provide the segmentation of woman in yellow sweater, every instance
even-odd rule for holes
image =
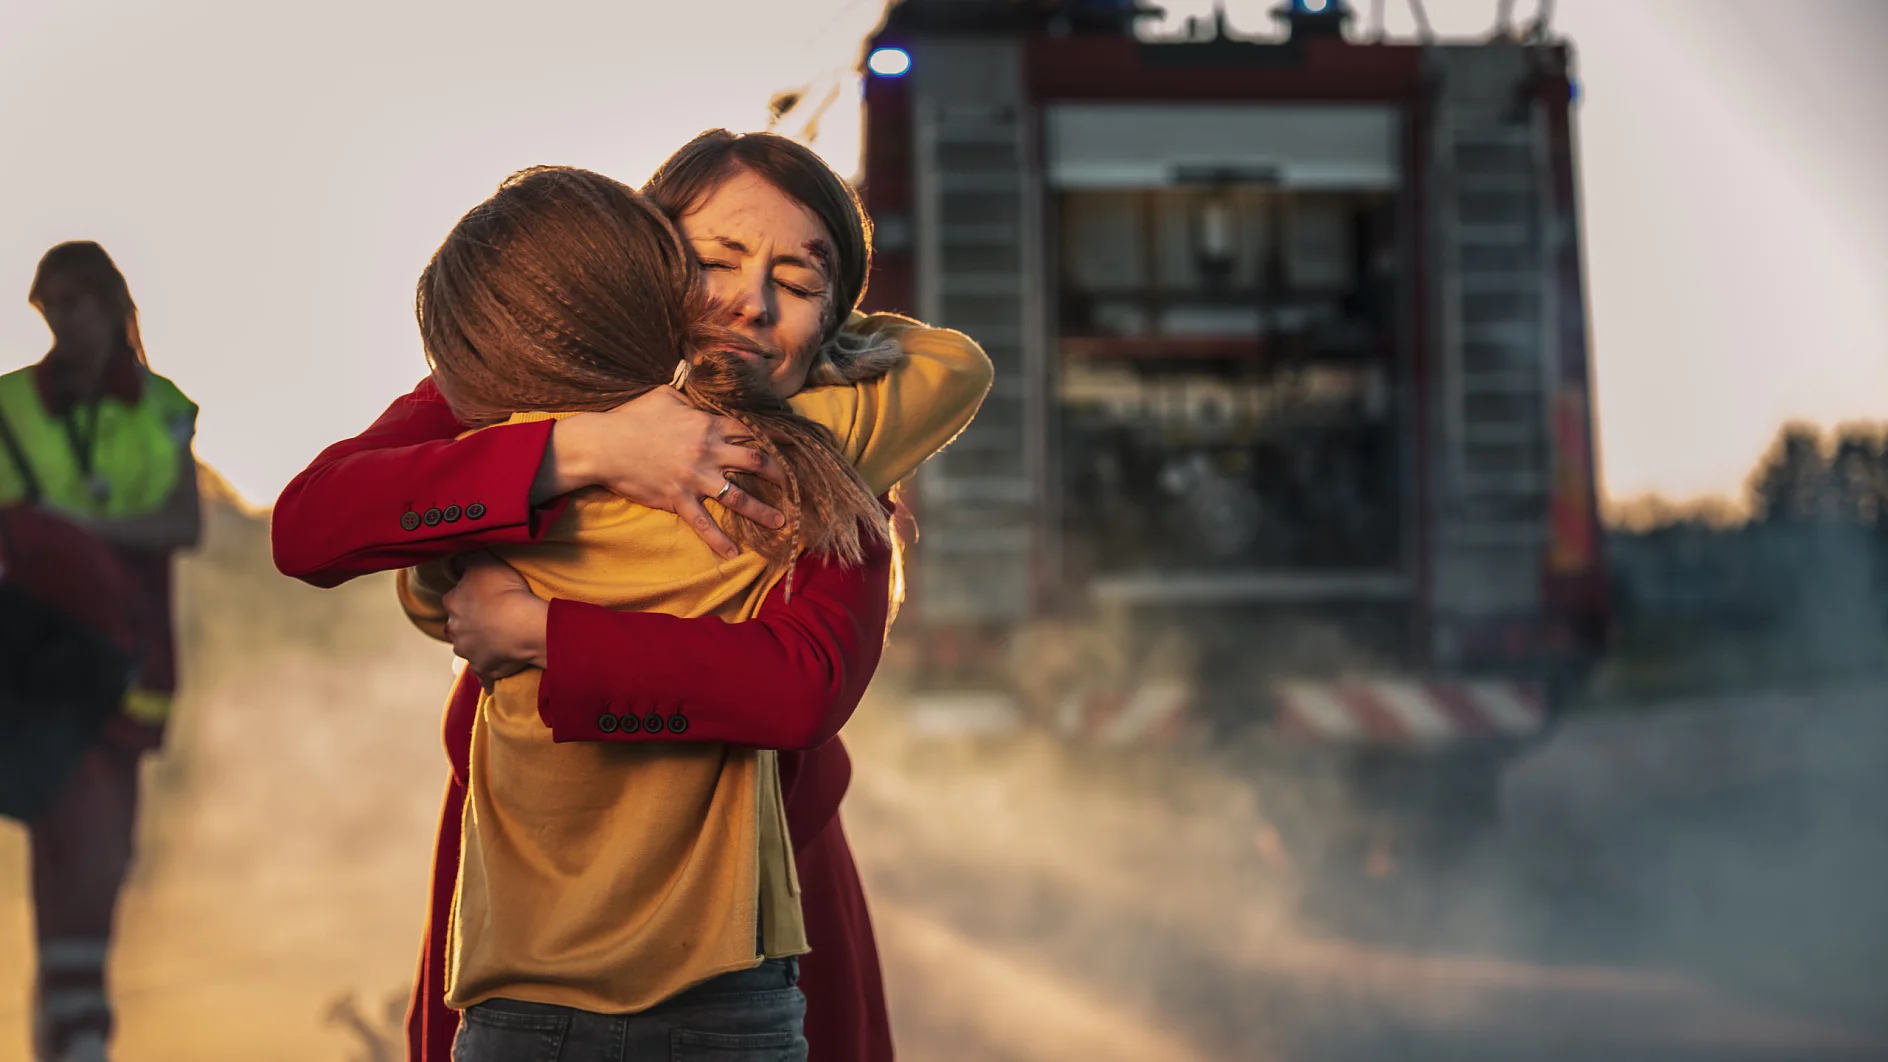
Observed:
[[[848,341],[815,366],[722,325],[697,278],[698,262],[658,210],[627,187],[586,171],[547,167],[519,174],[461,220],[420,279],[420,325],[436,383],[463,424],[488,425],[607,408],[670,382],[697,405],[741,419],[788,472],[784,491],[758,480],[742,484],[789,515],[785,528],[764,528],[722,511],[726,531],[747,549],[732,561],[719,558],[676,517],[594,489],[578,493],[543,541],[502,551],[539,595],[686,616],[747,620],[803,549],[856,561],[863,543],[889,534],[875,500],[968,424],[990,383],[990,362],[967,338],[886,315],[854,322]],[[571,1039],[558,1059],[643,1057],[627,1047],[584,1048],[591,1035],[657,1050],[694,1036],[716,1047],[791,1059],[800,1051],[797,990],[763,967],[807,950],[772,753],[717,745],[556,744],[538,716],[539,672],[531,670],[498,681],[480,700],[448,970],[448,1003],[466,1012],[456,1057],[516,1058],[522,1040]],[[439,567],[407,573],[402,598],[422,626],[443,620],[437,601],[450,576]],[[677,1028],[676,1004],[713,988],[715,1032]],[[816,236],[791,248],[812,297],[829,253]],[[727,254],[752,251],[728,239]]]

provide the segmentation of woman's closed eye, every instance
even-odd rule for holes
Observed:
[[[823,297],[825,293],[823,288],[812,288],[791,283],[775,278],[774,284],[801,299],[815,299]]]
[[[771,275],[768,279],[769,284],[800,300],[809,301],[819,301],[824,299],[826,292],[825,287],[816,283],[811,285],[789,281],[777,275]],[[698,266],[704,274],[713,273],[738,274],[743,272],[742,264],[735,261],[700,256],[698,251],[697,260]]]
[[[814,299],[822,297],[825,293],[823,288],[793,283],[774,276],[770,281],[773,285],[782,289],[797,297],[805,299]],[[737,272],[740,266],[732,262],[704,259],[699,259],[699,265],[703,272]]]

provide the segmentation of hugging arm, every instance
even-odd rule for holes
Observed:
[[[906,356],[882,376],[849,386],[826,386],[805,390],[790,400],[796,412],[833,428],[841,448],[870,490],[881,494],[911,474],[923,462],[954,439],[973,419],[991,386],[994,374],[991,360],[975,342],[960,332],[930,328],[896,315],[878,313],[854,325],[859,332],[894,337]]]
[[[871,546],[862,565],[846,566],[817,555],[799,560],[789,600],[784,579],[768,594],[755,618],[732,625],[712,616],[686,619],[655,613],[623,612],[561,599],[549,602],[546,669],[539,690],[539,714],[558,741],[692,742],[712,741],[783,750],[813,749],[829,740],[849,719],[876,670],[885,640],[893,559],[889,545]],[[686,717],[685,731],[626,731],[617,723],[623,715],[650,715]]]
[[[734,545],[700,511],[700,498],[717,493],[725,470],[747,471],[776,481],[783,474],[771,459],[737,442],[746,432],[738,423],[697,410],[669,389],[658,388],[611,411],[493,428],[468,435],[429,378],[390,406],[364,433],[328,447],[283,490],[274,510],[271,539],[276,566],[285,574],[324,588],[376,571],[394,570],[470,550],[537,541],[562,509],[561,496],[580,487],[598,485],[633,501],[683,515],[710,545],[727,555]],[[738,491],[723,502],[758,522],[778,524],[780,513]]]

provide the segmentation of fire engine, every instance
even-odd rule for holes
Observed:
[[[996,382],[976,422],[907,487],[918,525],[899,630],[929,703],[1019,705],[1021,716],[1085,741],[1131,745],[1178,740],[1294,760],[1320,754],[1393,803],[1440,791],[1451,807],[1491,809],[1499,765],[1540,737],[1604,646],[1607,613],[1597,509],[1572,110],[1577,98],[1570,47],[1544,25],[1476,41],[1390,40],[1356,31],[1341,0],[1295,0],[1274,12],[1283,32],[1262,38],[1234,33],[1222,15],[1170,38],[1136,31],[1149,10],[1121,1],[907,0],[894,4],[864,49],[865,140],[861,192],[877,231],[869,307],[903,311],[976,337],[996,363]]]

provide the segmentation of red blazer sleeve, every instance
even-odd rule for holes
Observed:
[[[818,557],[804,557],[796,567],[793,598],[785,600],[784,582],[769,594],[755,620],[732,625],[710,616],[686,619],[651,613],[621,612],[569,601],[552,601],[547,642],[550,660],[540,684],[540,714],[557,740],[719,741],[782,750],[779,763],[789,831],[797,847],[817,837],[836,812],[852,777],[850,758],[835,735],[856,708],[880,661],[887,618],[891,554],[883,548],[870,551],[862,566],[848,569]],[[478,697],[478,683],[462,675],[445,717],[444,742],[456,778],[464,785]],[[608,733],[596,724],[606,710],[618,720]],[[639,716],[634,734],[620,725],[622,715]],[[679,733],[667,721],[679,711],[688,723]],[[663,719],[654,731],[640,721],[653,711]]]
[[[328,447],[284,489],[275,506],[271,530],[273,557],[281,573],[327,588],[364,574],[396,569],[457,552],[536,540],[561,510],[562,502],[533,509],[528,496],[550,438],[551,421],[496,428],[459,440],[462,428],[429,378],[390,406],[364,433]]]
[[[879,662],[886,622],[892,556],[881,547],[854,569],[807,557],[798,562],[791,602],[777,586],[754,621],[738,624],[612,610],[569,601],[552,601],[547,636],[548,669],[541,687],[540,711],[557,734],[555,703],[570,717],[558,740],[622,740],[633,736],[619,729],[608,735],[595,725],[607,703],[615,716],[662,714],[664,727],[656,735],[639,726],[637,740],[724,742],[785,750],[813,748],[834,735],[856,707]],[[285,489],[275,509],[271,542],[279,570],[321,587],[469,549],[534,540],[555,517],[559,507],[529,507],[529,490],[548,444],[550,421],[505,427],[454,440],[462,430],[429,380],[393,404],[365,433],[327,449]],[[456,764],[455,737],[471,728],[448,715],[447,743]],[[679,711],[687,724],[677,732],[666,720]],[[842,792],[847,768],[841,756],[835,778]]]
[[[539,713],[557,741],[716,741],[781,750],[811,750],[832,738],[854,711],[878,664],[884,641],[892,559],[888,546],[871,549],[862,565],[849,568],[822,556],[801,558],[788,602],[783,581],[767,597],[755,619],[730,625],[712,617],[685,619],[654,613],[621,612],[560,599],[550,605],[547,635],[547,666],[540,684]]]

